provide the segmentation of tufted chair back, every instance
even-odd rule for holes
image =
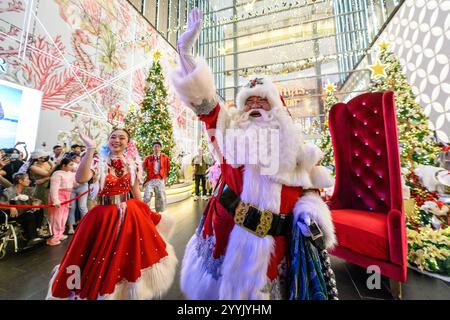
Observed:
[[[335,156],[336,174],[336,180],[335,191],[330,204],[331,209],[350,209],[386,213],[393,209],[403,211],[400,163],[394,97],[392,92],[384,93],[369,93],[358,96],[347,103],[338,103],[330,110],[329,123]]]

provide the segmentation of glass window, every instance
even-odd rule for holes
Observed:
[[[156,27],[156,18],[157,10],[158,0],[145,0],[144,11],[144,13],[143,13],[146,18],[152,25]]]
[[[157,14],[157,21],[156,26],[162,35],[167,36],[168,25],[169,9],[169,0],[159,0],[158,2],[157,9],[158,13]]]
[[[137,9],[138,9],[139,12],[142,12],[142,8],[143,0],[129,0],[133,6]]]
[[[174,30],[176,29],[178,24],[179,10],[179,0],[170,0],[169,3],[169,28],[168,39],[170,43],[174,46],[176,46],[177,36],[177,32]]]

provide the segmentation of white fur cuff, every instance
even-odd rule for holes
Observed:
[[[175,225],[175,219],[171,215],[163,213],[159,222],[156,226],[157,229],[160,233],[166,240],[170,240],[171,236],[172,237]]]
[[[316,166],[312,168],[310,175],[312,184],[312,188],[322,189],[325,188],[329,188],[333,186],[334,184],[334,180],[330,173],[330,170],[322,166]]]
[[[207,114],[216,106],[216,88],[215,90],[213,75],[205,60],[200,57],[197,61],[195,69],[186,76],[180,69],[175,69],[170,76],[173,84],[182,101],[198,115]]]
[[[301,151],[298,156],[298,161],[301,167],[308,171],[308,172],[312,170],[319,162],[322,158],[323,157],[323,153],[320,149],[320,148],[313,144],[309,143],[304,143],[301,147]]]
[[[305,212],[310,215],[311,221],[315,221],[319,226],[322,230],[324,234],[324,242],[326,249],[330,249],[337,244],[334,227],[330,211],[328,207],[318,194],[311,193],[307,193],[298,200],[295,206],[293,211],[294,215],[294,224],[296,223],[300,215],[300,213]]]

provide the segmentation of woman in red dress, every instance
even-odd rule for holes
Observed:
[[[80,164],[76,177],[78,183],[85,183],[94,178],[96,187],[93,192],[98,194],[98,205],[91,209],[81,221],[65,254],[60,265],[56,266],[49,286],[47,299],[148,299],[159,298],[166,293],[171,286],[175,275],[177,260],[172,246],[163,237],[168,235],[173,224],[167,217],[154,212],[142,201],[139,186],[139,166],[131,157],[127,157],[125,152],[130,142],[130,136],[125,130],[115,129],[111,134],[100,158],[94,158],[95,144],[89,137],[80,133],[81,138],[88,149]]]

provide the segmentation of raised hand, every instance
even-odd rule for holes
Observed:
[[[203,23],[202,15],[203,15],[202,11],[198,8],[194,8],[189,14],[187,24],[187,28],[185,32],[179,37],[177,45],[178,50],[180,54],[185,53],[191,53],[195,43],[199,36],[202,29]]]
[[[90,137],[85,134],[77,127],[75,130],[78,131],[80,138],[83,142],[87,149],[92,149],[96,148],[96,144]]]
[[[202,17],[202,13],[200,9],[194,8],[190,13],[188,17],[187,29],[180,37],[177,44],[177,49],[180,56],[180,61],[182,72],[186,75],[190,74],[195,68],[196,64],[192,53],[194,45],[198,38],[200,34],[202,28],[203,22]]]
[[[4,157],[6,158],[0,159],[0,169],[1,169],[7,165],[12,161],[10,160],[12,159],[8,158]]]

